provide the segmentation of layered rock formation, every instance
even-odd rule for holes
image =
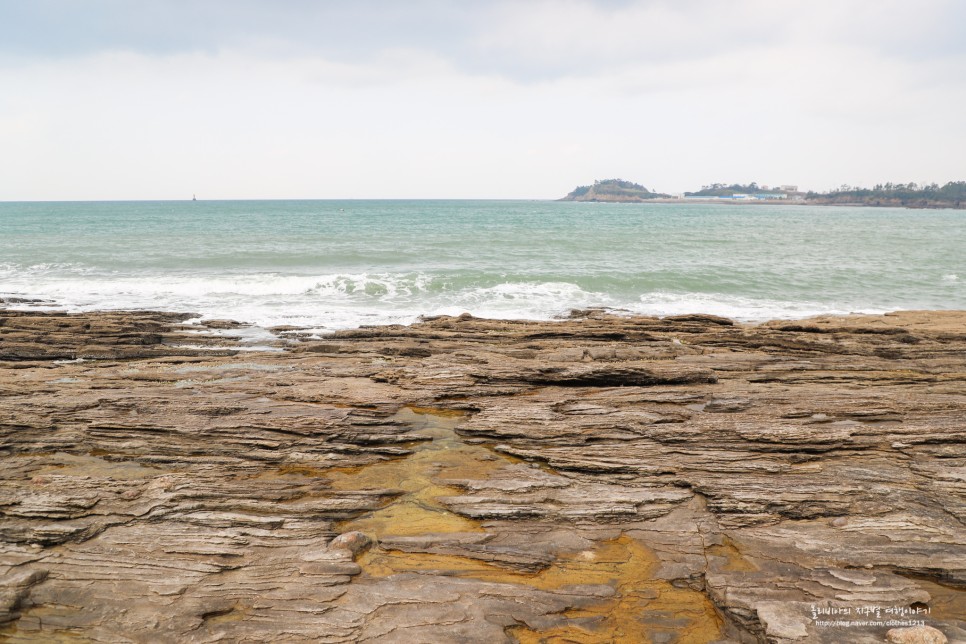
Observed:
[[[907,313],[746,326],[710,316],[631,318],[588,312],[560,322],[514,322],[442,317],[408,327],[363,328],[317,339],[287,329],[265,347],[246,346],[236,324],[186,325],[187,316],[156,313],[67,314],[5,311],[0,316],[0,633],[10,641],[633,642],[882,642],[889,631],[921,619],[952,641],[966,639],[966,312]]]

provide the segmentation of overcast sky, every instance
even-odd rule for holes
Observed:
[[[881,181],[945,181],[966,179],[966,2],[959,0],[465,0],[0,0],[0,200],[220,198],[556,198],[595,179],[622,177],[661,191],[680,192],[713,182],[788,184],[822,190],[845,183],[869,185]]]

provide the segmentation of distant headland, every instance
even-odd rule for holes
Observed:
[[[605,202],[639,202],[663,198],[672,198],[671,195],[650,191],[642,185],[620,179],[611,179],[607,180],[597,180],[593,185],[585,186],[579,186],[561,200],[568,201]]]
[[[593,185],[578,186],[560,201],[637,203],[648,201],[679,201],[684,200],[718,202],[789,202],[819,205],[849,205],[922,208],[949,208],[966,209],[966,181],[949,182],[942,186],[937,184],[895,183],[878,184],[872,188],[864,188],[845,185],[826,192],[802,191],[795,185],[784,185],[771,187],[753,182],[746,185],[717,183],[704,186],[699,190],[678,195],[672,195],[649,190],[640,184],[620,179],[596,180]]]
[[[904,184],[879,184],[870,189],[857,187],[843,186],[839,189],[824,193],[808,192],[805,197],[809,203],[835,205],[892,206],[919,208],[949,208],[966,209],[966,181],[947,182],[941,187],[937,184],[918,185],[914,183]]]

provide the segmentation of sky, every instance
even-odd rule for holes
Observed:
[[[504,0],[0,0],[0,200],[198,199],[342,198],[476,198],[553,199],[595,179],[622,178],[675,194],[713,183],[793,184],[815,190],[889,182],[966,180],[966,3],[961,0]]]

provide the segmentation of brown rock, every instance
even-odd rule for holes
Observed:
[[[811,607],[928,605],[930,622],[954,639],[966,636],[962,588],[966,585],[964,392],[966,365],[966,312],[920,312],[742,325],[706,316],[614,317],[595,310],[555,323],[439,317],[413,325],[346,330],[318,341],[289,330],[273,352],[234,352],[240,340],[182,325],[187,316],[151,312],[84,314],[0,311],[0,623],[0,636],[160,641],[484,641],[616,639],[619,632],[646,632],[655,641],[672,641],[684,631],[698,641],[882,641],[881,627],[818,628]]]
[[[352,531],[341,534],[331,541],[329,545],[329,549],[348,549],[354,556],[368,548],[372,542],[371,538],[359,531]]]
[[[929,626],[914,626],[916,627],[899,628],[891,629],[887,632],[886,637],[887,641],[893,644],[946,644],[948,641],[947,637],[939,630]]]

